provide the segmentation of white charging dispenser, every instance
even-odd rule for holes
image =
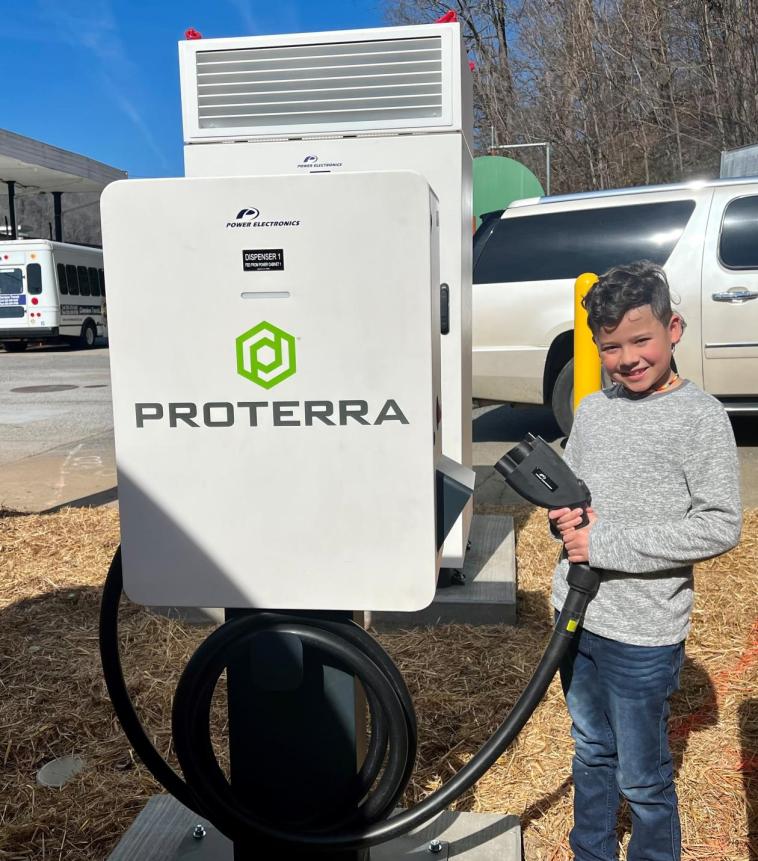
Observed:
[[[228,607],[415,610],[431,603],[439,568],[445,515],[439,473],[446,470],[441,441],[439,228],[437,200],[423,177],[410,171],[292,176],[141,180],[113,183],[102,199],[103,240],[107,273],[114,415],[125,589],[132,599],[143,604]]]

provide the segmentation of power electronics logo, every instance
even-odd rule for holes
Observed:
[[[323,171],[324,172],[328,172],[335,168],[339,168],[343,166],[343,162],[320,161],[318,155],[306,155],[303,159],[297,166],[298,169],[307,169],[313,172]]]
[[[300,225],[300,219],[294,219],[279,218],[271,219],[260,219],[261,214],[260,210],[254,207],[248,207],[240,210],[235,217],[235,218],[226,222],[226,229],[235,229],[277,227],[296,227]]]
[[[236,340],[237,372],[250,381],[266,389],[270,389],[296,373],[296,359],[295,340],[292,335],[266,321],[263,321],[256,326],[239,336]]]

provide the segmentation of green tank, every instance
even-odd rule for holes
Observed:
[[[513,159],[501,156],[481,156],[473,160],[473,209],[478,227],[483,213],[504,209],[514,200],[544,195],[544,190],[536,176],[524,165]]]

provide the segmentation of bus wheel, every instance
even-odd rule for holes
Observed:
[[[27,349],[27,341],[23,340],[16,340],[14,341],[7,341],[3,342],[3,346],[6,352],[21,352]]]
[[[82,331],[79,341],[80,347],[87,349],[94,347],[96,338],[96,331],[95,327],[91,321],[87,321],[84,325]]]

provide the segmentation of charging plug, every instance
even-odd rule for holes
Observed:
[[[536,505],[551,510],[565,507],[583,509],[581,527],[589,524],[586,511],[591,502],[591,495],[585,483],[575,475],[562,458],[540,437],[529,433],[521,442],[510,450],[495,464],[495,468],[505,479],[509,486],[521,496]]]

